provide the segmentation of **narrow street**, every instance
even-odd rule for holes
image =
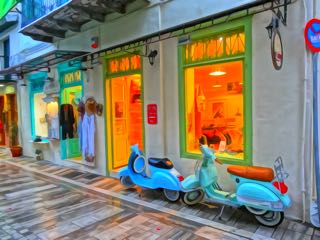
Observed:
[[[56,182],[35,176],[31,173],[5,163],[1,163],[0,168],[0,240],[15,239],[117,239],[226,239],[230,240],[243,238],[192,222],[153,210],[125,202],[111,197],[107,199],[84,191],[62,182]]]
[[[118,180],[63,166],[56,165],[48,161],[39,161],[29,158],[16,158],[0,163],[0,239],[154,239],[225,239],[229,240],[238,239],[266,239],[293,240],[304,239],[315,240],[320,238],[320,232],[309,225],[287,220],[276,228],[269,228],[259,225],[252,216],[236,209],[226,209],[219,220],[220,207],[203,203],[191,208],[179,202],[175,203],[170,203],[164,200],[158,191],[135,188],[127,189],[120,184]]]

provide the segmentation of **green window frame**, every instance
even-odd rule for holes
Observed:
[[[223,63],[233,61],[243,61],[243,72],[244,88],[243,92],[244,102],[244,156],[242,160],[238,159],[226,158],[219,157],[225,164],[246,165],[252,165],[252,17],[246,17],[244,18],[224,23],[202,30],[195,32],[190,35],[192,41],[197,41],[211,37],[219,36],[220,35],[227,36],[233,33],[238,33],[240,28],[245,34],[245,52],[241,54],[237,54],[230,56],[226,54],[215,58],[204,58],[199,61],[186,62],[185,49],[186,45],[178,46],[179,72],[179,103],[180,139],[180,156],[184,158],[201,159],[201,154],[198,154],[187,152],[186,139],[186,126],[185,111],[186,107],[185,90],[185,69],[192,67],[201,66],[218,63]]]
[[[106,93],[107,81],[109,79],[128,75],[139,74],[141,75],[141,98],[144,99],[144,88],[143,65],[143,59],[140,55],[140,68],[135,68],[131,67],[131,63],[128,68],[124,70],[120,70],[115,73],[110,72],[109,62],[113,60],[118,60],[124,57],[129,57],[135,55],[139,55],[141,48],[136,48],[132,50],[132,53],[125,52],[121,52],[108,54],[104,59],[103,66],[104,78],[103,82],[104,82],[103,86],[104,90],[104,103],[106,103],[107,99]],[[142,112],[143,124],[142,131],[143,143],[146,153],[145,128],[145,124],[144,120],[145,116],[144,105],[144,100],[142,106]],[[105,119],[104,124],[105,122],[105,136],[108,136],[109,131],[108,126],[108,121],[112,121],[108,117],[108,109],[107,111],[108,105],[104,112]],[[108,161],[109,161],[108,157],[108,153],[111,148],[111,155],[114,156],[113,150],[112,146],[108,147],[108,140],[106,137],[105,146],[106,154]],[[108,162],[106,169],[108,175],[111,169],[113,168],[111,162]]]
[[[34,139],[36,137],[35,128],[35,118],[34,99],[34,95],[39,93],[43,93],[44,81],[47,76],[47,73],[41,72],[40,73],[36,73],[28,76],[27,78],[29,82],[29,97],[30,109],[31,133],[31,137]]]

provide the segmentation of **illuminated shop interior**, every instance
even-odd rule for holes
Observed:
[[[239,159],[243,159],[244,155],[244,147],[243,132],[244,122],[243,93],[243,61],[234,61],[195,67],[185,68],[185,74],[186,124],[186,144],[187,152],[192,153],[199,153],[199,143],[205,143],[216,152],[217,156],[220,157]]]

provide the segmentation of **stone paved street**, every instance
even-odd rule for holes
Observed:
[[[0,164],[0,202],[2,237],[0,234],[0,239],[9,239],[15,234],[16,239],[25,235],[30,239],[120,239],[270,239],[293,240],[304,239],[313,240],[320,239],[320,232],[307,224],[286,220],[277,228],[267,228],[259,225],[250,214],[235,209],[227,208],[219,220],[218,215],[221,206],[203,203],[193,207],[188,207],[181,203],[170,203],[164,200],[160,192],[152,190],[142,190],[138,188],[125,189],[118,180],[54,164],[48,161],[38,161],[28,158],[17,158]]]
[[[31,173],[4,163],[0,164],[0,240],[15,239],[93,239],[212,239],[226,239],[230,240],[243,238],[192,222],[175,218],[170,215],[161,213],[157,211],[125,202],[111,197],[105,198],[74,188],[67,184],[60,182],[59,183],[35,176]]]

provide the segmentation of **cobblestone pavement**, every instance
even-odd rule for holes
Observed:
[[[36,176],[29,172],[2,162],[0,168],[0,240],[15,239],[63,239],[68,240],[81,239],[85,240],[94,239],[166,239],[221,239],[230,240],[243,238],[199,224],[192,223],[154,210],[132,204],[113,198],[106,198],[86,192],[78,188],[74,188],[67,184]],[[87,179],[91,179],[90,174]]]
[[[172,214],[189,220],[177,221],[180,223],[188,224],[187,229],[192,229],[193,234],[185,238],[191,238],[200,239],[206,237],[210,239],[236,239],[240,236],[251,239],[269,239],[294,240],[302,239],[311,240],[320,239],[320,231],[307,224],[286,220],[278,228],[267,228],[259,225],[252,216],[236,209],[228,208],[223,214],[221,219],[218,218],[221,206],[216,206],[204,203],[193,207],[189,207],[181,203],[170,203],[164,200],[160,192],[152,190],[142,190],[137,188],[126,189],[120,184],[118,180],[66,167],[56,165],[48,161],[38,161],[28,158],[18,158],[7,162],[17,166],[22,167],[37,173],[55,177],[60,179],[77,183],[90,189],[95,189],[95,191],[104,191],[108,194],[112,193],[117,194],[123,198],[141,205],[150,206],[162,212],[156,214],[162,219],[164,215],[168,219],[175,219]],[[168,236],[160,239],[184,239],[183,235],[171,238]],[[144,239],[153,239],[151,236]],[[0,194],[2,185],[0,183]],[[208,225],[214,227],[209,229]],[[208,226],[199,225],[199,223],[203,224]],[[232,235],[236,233],[238,237]],[[152,215],[154,218],[155,210]]]

